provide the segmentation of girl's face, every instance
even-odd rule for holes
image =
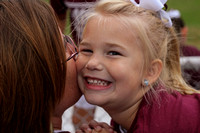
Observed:
[[[119,22],[116,18],[108,18],[109,20],[105,21],[99,18],[93,17],[87,24],[84,31],[83,35],[83,39],[79,46],[80,53],[77,60],[78,82],[80,87],[88,102],[94,104],[98,105],[106,109],[115,108],[119,108],[127,107],[131,106],[137,102],[142,98],[143,94],[143,90],[141,86],[142,82],[142,78],[143,60],[143,54],[141,48],[136,43],[136,39],[133,35],[133,31],[127,30],[124,25]]]

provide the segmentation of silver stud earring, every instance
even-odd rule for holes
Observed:
[[[149,81],[146,79],[144,79],[144,83],[145,87],[149,85]]]

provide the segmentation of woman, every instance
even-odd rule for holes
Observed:
[[[71,44],[69,44],[69,40],[65,43],[67,52],[65,50],[61,33],[58,27],[55,16],[50,6],[40,0],[1,0],[0,3],[0,79],[0,124],[1,122],[0,132],[15,133],[48,133],[53,131],[51,121],[51,116],[60,117],[65,109],[74,104],[79,98],[81,94],[76,83],[76,75],[75,64],[72,57],[78,53],[75,53]],[[64,39],[69,39],[66,35]],[[72,53],[69,49],[69,46],[72,50]],[[68,62],[65,61],[69,58]]]

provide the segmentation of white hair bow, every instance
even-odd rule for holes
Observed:
[[[173,9],[167,12],[169,16],[171,19],[174,18],[180,18],[181,16],[180,11],[179,10],[175,10]]]
[[[171,27],[172,26],[172,22],[168,14],[162,9],[164,6],[164,4],[168,1],[166,0],[140,0],[140,3],[138,4],[134,1],[136,0],[130,0],[135,6],[144,8],[145,9],[152,10],[158,12],[160,16],[160,18],[167,27]]]

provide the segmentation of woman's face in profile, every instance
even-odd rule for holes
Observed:
[[[63,96],[59,104],[59,105],[56,106],[55,113],[62,113],[68,108],[75,104],[78,100],[82,94],[80,90],[79,89],[77,82],[77,74],[75,60],[72,58],[66,62],[66,75],[65,88]],[[68,58],[69,57],[71,53],[70,54],[70,50],[67,49],[66,52],[66,58]],[[61,35],[63,38],[62,32]]]
[[[68,102],[69,106],[71,106],[79,99],[82,94],[80,90],[79,89],[77,81],[77,74],[75,61],[73,58],[66,62],[67,63],[66,67],[67,65],[66,80],[65,89],[65,93],[63,99],[66,99],[65,102]],[[70,55],[68,54],[70,53],[66,52],[67,57]]]

